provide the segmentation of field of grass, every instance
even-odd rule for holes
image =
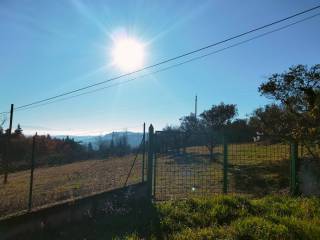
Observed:
[[[33,208],[42,207],[46,207],[59,202],[89,195],[100,192],[123,187],[124,184],[134,158],[134,154],[123,157],[115,157],[111,159],[101,160],[90,160],[57,166],[36,168],[34,172],[33,203]],[[13,213],[19,212],[27,209],[28,202],[30,171],[26,170],[9,174],[8,183],[6,184],[0,183],[0,217]],[[129,179],[128,184],[132,184],[141,181],[142,165],[141,157],[139,156]]]
[[[116,211],[112,213],[101,213],[94,217],[75,224],[71,223],[59,229],[53,229],[31,235],[29,239],[57,239],[61,240],[68,239],[93,239],[97,240],[114,239],[126,239],[130,240],[147,239],[202,240],[216,239],[233,240],[313,240],[320,239],[320,198],[294,198],[286,196],[270,196],[254,199],[246,197],[218,195],[210,198],[195,198],[151,204],[147,201],[118,203],[118,207],[122,209],[125,207],[126,211]]]
[[[191,147],[186,149],[186,152],[170,152],[157,155],[156,166],[156,174],[155,193],[156,199],[163,200],[169,200],[194,196],[206,196],[223,192],[223,149],[221,145],[214,148],[214,158],[211,162],[208,149],[203,146]],[[261,196],[272,193],[287,193],[289,189],[289,178],[290,174],[289,165],[289,145],[273,144],[275,145],[262,145],[252,143],[248,144],[228,144],[228,193],[247,194],[257,196]]]
[[[133,160],[133,154],[123,157],[116,157],[104,160],[90,160],[57,166],[36,168],[34,173],[33,208],[43,207],[63,201],[96,193],[122,187],[125,181]],[[209,196],[223,192],[223,151],[222,146],[215,147],[213,162],[209,158],[208,150],[205,146],[188,147],[185,153],[170,152],[156,155],[155,188],[155,199],[160,200],[167,200],[178,199],[196,196]],[[250,144],[230,144],[228,151],[228,192],[247,195],[260,196],[272,193],[288,193],[289,179],[289,145],[259,145],[252,143]],[[9,174],[9,180],[7,184],[0,183],[0,217],[27,209],[30,171],[21,171]],[[129,185],[141,181],[142,157],[139,156],[129,179]]]

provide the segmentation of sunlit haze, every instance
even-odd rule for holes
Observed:
[[[145,50],[143,44],[141,43],[137,40],[133,38],[127,37],[123,37],[125,38],[116,39],[113,46],[112,53],[113,61],[114,65],[118,67],[122,70],[126,72],[133,71],[143,67],[145,58]]]

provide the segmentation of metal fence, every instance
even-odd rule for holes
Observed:
[[[16,170],[12,169],[9,173],[7,184],[0,183],[0,218],[7,215],[43,207],[48,207],[58,203],[119,188],[128,185],[146,181],[148,185],[148,195],[156,200],[164,200],[177,199],[195,196],[210,196],[214,194],[242,194],[254,196],[259,196],[271,193],[295,193],[297,189],[297,170],[298,146],[294,144],[230,143],[222,137],[203,133],[161,132],[153,133],[153,126],[149,127],[148,141],[145,135],[141,137],[141,143],[138,147],[120,155],[112,154],[100,159],[88,155],[80,160],[67,162],[60,159],[55,152],[42,156],[37,146],[45,143],[44,136],[35,136],[28,144],[30,151],[26,158],[28,162],[28,168]],[[8,162],[12,165],[9,154]],[[43,164],[45,157],[48,164]],[[299,157],[302,151],[300,147]]]
[[[109,154],[103,157],[86,156],[80,156],[81,158],[68,161],[60,157],[58,153],[54,152],[45,155],[41,154],[39,147],[43,142],[44,136],[34,136],[28,143],[28,154],[22,158],[27,162],[27,167],[19,167],[19,163],[14,161],[7,153],[9,168],[7,183],[0,181],[0,218],[8,215],[26,212],[39,208],[49,207],[55,204],[99,193],[104,192],[145,181],[145,137],[141,135],[140,145],[122,154]],[[84,152],[81,154],[88,154]]]
[[[155,132],[151,151],[154,153],[153,158],[152,195],[155,200],[167,200],[183,198],[194,196],[207,196],[224,193],[233,194],[243,194],[253,196],[260,196],[273,193],[284,194],[296,191],[296,160],[292,162],[293,156],[297,156],[297,146],[288,144],[238,143],[229,143],[222,137],[213,137],[204,133],[195,133],[191,134],[178,132]]]

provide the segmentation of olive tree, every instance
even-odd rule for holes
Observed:
[[[258,91],[264,96],[275,101],[282,106],[285,114],[285,119],[279,119],[279,121],[287,121],[290,125],[290,130],[286,133],[288,137],[297,142],[300,142],[306,146],[310,154],[315,158],[315,153],[311,148],[312,145],[320,142],[320,64],[317,64],[309,68],[303,65],[298,65],[291,67],[287,72],[272,74],[266,82],[262,83]]]

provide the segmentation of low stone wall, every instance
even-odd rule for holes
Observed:
[[[40,209],[18,216],[13,216],[7,219],[0,220],[0,240],[21,239],[25,239],[20,237],[26,234],[47,229],[57,228],[67,223],[79,221],[86,217],[94,216],[99,211],[107,211],[112,208],[112,205],[117,202],[136,200],[140,198],[145,198],[147,193],[147,185],[142,183],[140,184],[132,185],[127,187],[93,195],[60,204],[47,208]]]

